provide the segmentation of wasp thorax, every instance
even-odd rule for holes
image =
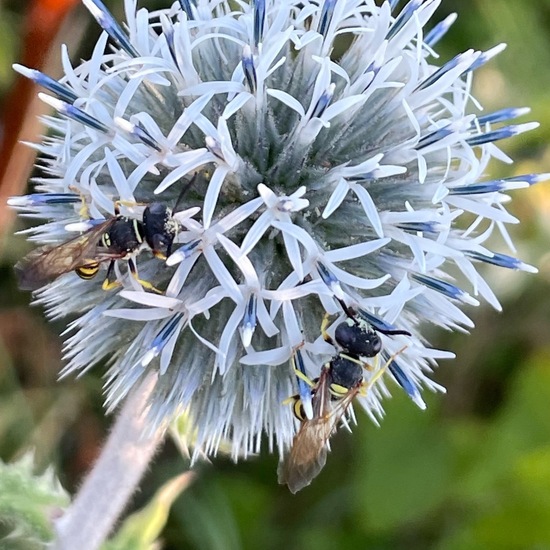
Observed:
[[[349,390],[361,384],[363,380],[363,368],[361,364],[339,355],[331,359],[330,366],[331,387],[338,386],[347,391],[340,392],[344,394]]]
[[[116,218],[109,229],[101,236],[101,243],[113,253],[123,255],[133,253],[139,249],[143,241],[143,226],[138,220],[120,216]]]

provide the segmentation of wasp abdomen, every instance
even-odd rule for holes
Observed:
[[[76,274],[81,278],[85,280],[89,280],[93,278],[98,273],[100,265],[99,263],[92,260],[90,262],[84,265],[80,266],[75,269]]]

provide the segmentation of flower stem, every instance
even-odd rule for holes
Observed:
[[[148,437],[144,436],[146,429],[146,406],[156,381],[156,375],[149,374],[140,385],[127,399],[121,409],[99,458],[85,480],[69,509],[56,523],[56,538],[51,548],[55,550],[97,550],[109,535],[123,510],[137,487],[147,467],[164,436],[164,431],[160,430]]]

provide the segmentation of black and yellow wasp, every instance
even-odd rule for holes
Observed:
[[[312,412],[310,419],[305,413],[301,397],[295,394],[291,399],[294,414],[300,422],[300,427],[294,438],[289,452],[280,464],[278,470],[279,483],[286,484],[291,492],[295,493],[308,485],[320,472],[326,463],[329,448],[328,443],[330,438],[347,413],[355,397],[365,394],[384,372],[386,367],[396,355],[402,352],[404,348],[394,355],[386,365],[380,367],[376,358],[383,348],[380,336],[365,322],[357,318],[350,309],[346,308],[348,319],[336,326],[334,339],[327,333],[328,321],[328,313],[324,318],[321,330],[324,339],[336,349],[335,355],[323,365],[319,378],[309,381],[302,368],[295,368],[296,376],[310,385]],[[367,383],[364,378],[364,369],[373,372]],[[395,330],[387,333],[411,335],[406,331]],[[300,357],[300,350],[296,350],[297,363],[302,364]],[[374,367],[367,361],[375,357]]]
[[[154,202],[145,206],[141,220],[121,215],[119,210],[124,201],[115,201],[115,216],[99,222],[83,233],[57,246],[43,246],[32,251],[14,266],[20,288],[24,290],[34,290],[54,280],[61,275],[73,271],[83,279],[91,279],[97,275],[101,264],[109,262],[103,289],[108,290],[118,286],[117,280],[112,280],[116,261],[126,259],[131,274],[143,287],[154,292],[162,293],[149,282],[139,278],[135,258],[144,249],[150,250],[155,257],[164,260],[171,254],[173,244],[179,230],[179,225],[173,216],[173,212],[177,212],[184,196],[200,178],[208,177],[208,171],[197,172],[183,184],[173,211],[161,202]],[[81,210],[87,212],[85,198],[80,196],[83,206]],[[140,203],[130,203],[136,207]]]
[[[146,207],[141,220],[131,218],[118,214],[94,226],[82,234],[59,245],[41,247],[31,252],[16,264],[15,269],[21,289],[34,290],[52,281],[63,274],[74,271],[83,279],[91,279],[97,274],[102,263],[110,261],[103,287],[106,291],[117,284],[111,280],[116,260],[127,259],[131,274],[147,289],[158,291],[151,284],[138,278],[137,270],[134,258],[143,248],[149,248],[156,257],[163,259],[170,255],[173,242],[178,230],[178,223],[173,219],[171,210],[161,203],[152,203]]]

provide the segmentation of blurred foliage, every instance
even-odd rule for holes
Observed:
[[[354,434],[337,434],[326,469],[312,485],[294,497],[276,483],[276,457],[267,454],[236,466],[224,458],[197,465],[198,480],[174,502],[165,525],[178,477],[187,464],[176,447],[168,442],[144,482],[134,504],[139,511],[129,516],[108,550],[131,548],[234,550],[249,548],[319,550],[344,548],[461,550],[502,549],[550,549],[550,251],[550,187],[543,183],[515,195],[511,209],[523,222],[511,229],[521,258],[540,267],[538,276],[489,268],[485,273],[503,303],[503,315],[485,307],[469,311],[477,325],[471,335],[432,332],[428,335],[434,347],[456,351],[457,360],[444,363],[434,376],[449,390],[447,395],[428,396],[428,411],[419,411],[395,386],[393,399],[386,403],[387,416],[379,429],[361,415]],[[0,458],[11,461],[33,448],[38,472],[53,464],[64,486],[72,492],[98,452],[109,422],[102,410],[100,367],[80,379],[55,382],[61,366],[59,336],[63,323],[47,323],[40,308],[28,308],[29,295],[17,291],[10,265],[28,248],[21,237],[9,237],[0,256],[0,442]],[[542,128],[501,144],[516,161],[515,165],[492,165],[493,176],[550,171],[550,101],[550,0],[442,0],[439,17],[456,10],[460,17],[438,48],[443,61],[468,48],[486,49],[505,40],[509,49],[476,74],[474,94],[489,112],[505,106],[532,106],[532,114],[523,120],[540,120]],[[4,94],[12,78],[8,65],[18,58],[19,31],[27,2],[0,3],[0,94]],[[92,43],[86,43],[73,59],[86,56]],[[123,3],[112,1],[113,11],[120,15]],[[494,249],[505,251],[505,244],[496,239]],[[169,3],[156,0],[156,8]]]
[[[168,481],[158,490],[149,503],[142,509],[129,516],[124,522],[114,537],[104,545],[103,550],[154,550],[159,548],[158,537],[164,528],[169,515],[171,505],[174,501],[190,482],[193,474],[187,472]]]
[[[49,470],[39,476],[33,475],[33,457],[29,453],[17,462],[7,465],[0,462],[0,547],[4,550],[40,550],[53,538],[52,519],[61,515],[63,510],[70,502],[69,496],[61,487],[53,472]]]

